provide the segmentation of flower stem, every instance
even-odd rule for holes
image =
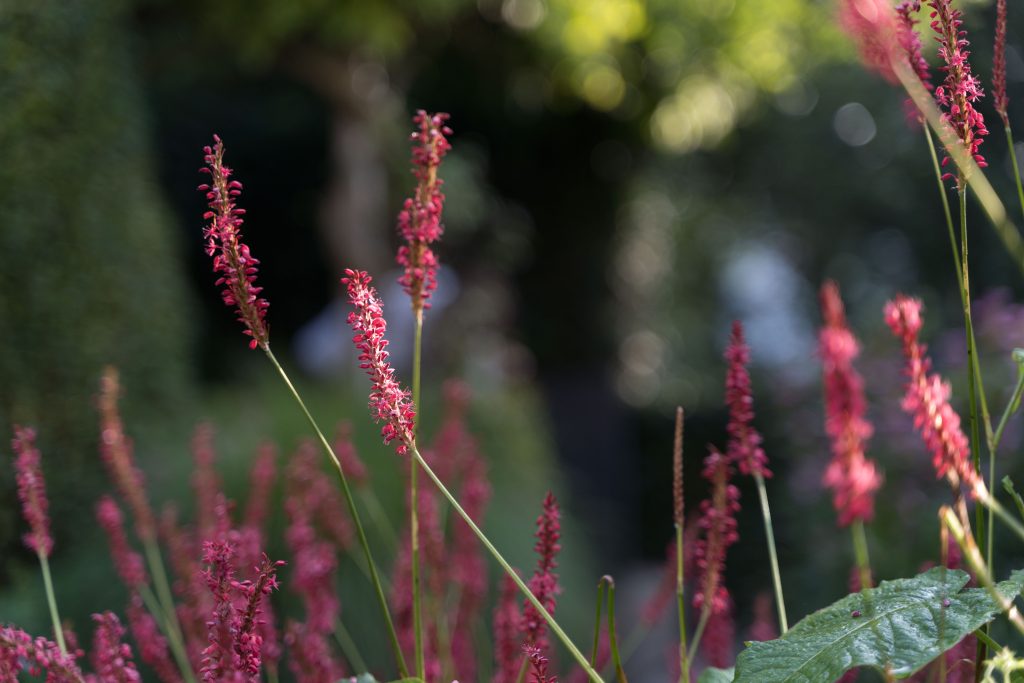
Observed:
[[[617,679],[618,683],[628,683],[627,677],[623,668],[618,646],[615,612],[615,583],[611,576],[606,576],[602,580],[607,582],[608,588],[608,612],[607,610],[609,642]]]
[[[146,560],[153,577],[160,605],[163,611],[168,630],[172,629],[179,642],[184,643],[184,636],[177,615],[168,579],[157,541],[153,538],[144,538],[143,543]]]
[[[503,570],[514,582],[527,599],[532,604],[554,633],[593,682],[604,683],[602,679],[575,644],[574,644],[548,611],[472,519],[424,459],[414,444],[409,450],[413,457],[454,509],[459,514]]]
[[[277,360],[267,343],[261,347],[289,389],[320,441],[325,451],[336,468],[348,509],[356,528],[358,538],[367,563],[380,608],[388,630],[392,648],[399,674],[403,678],[410,676],[405,662],[373,557],[351,490],[339,459],[283,368]]]
[[[51,619],[54,631],[55,639],[62,655],[68,655],[67,650],[59,615],[47,555],[43,552],[37,550],[37,555],[39,559],[41,568],[46,595]]]
[[[173,656],[184,679],[189,683],[196,683],[196,679],[186,652],[183,639],[179,633],[174,631],[165,612],[161,607],[156,596],[146,584],[139,588],[139,594],[151,615],[158,621],[158,625],[165,634]]]
[[[421,589],[419,554],[418,493],[418,469],[414,459],[410,459],[410,528],[412,600],[415,664],[418,677],[425,680],[425,659],[422,634]],[[416,411],[416,419],[413,430],[418,426],[422,418],[420,399],[420,390],[423,316],[421,310],[416,312],[413,364],[412,395],[413,406]]]
[[[365,672],[369,670],[348,630],[341,619],[335,619],[334,636],[350,665],[360,672]]]
[[[604,576],[597,585],[597,595],[594,626],[594,636],[591,654],[589,662],[592,667],[596,666],[596,659],[600,641],[601,621],[603,602],[604,604],[605,583]]]
[[[697,648],[701,640],[710,616],[710,603],[706,602],[703,607],[687,653],[687,660],[692,661],[696,653]]]
[[[676,563],[677,567],[676,576],[676,595],[680,638],[679,647],[680,669],[680,683],[690,683],[689,660],[687,653],[687,646],[685,612],[684,553],[684,537],[682,525],[676,524]]]
[[[773,528],[764,477],[756,470],[754,474],[757,485],[767,540],[772,576],[781,635],[788,631],[788,623],[784,600]]]
[[[854,521],[850,528],[852,536],[856,560],[860,576],[860,584],[863,592],[872,587],[872,577],[868,547],[863,521],[858,519]]]
[[[1005,125],[1004,128],[1015,179],[1015,183],[1022,211],[1024,214],[1024,188],[1022,185],[1011,129],[1009,125]]]

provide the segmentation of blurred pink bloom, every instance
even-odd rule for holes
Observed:
[[[370,409],[376,422],[383,422],[382,435],[386,444],[394,440],[400,441],[396,451],[399,455],[404,455],[413,444],[415,409],[410,400],[409,392],[401,388],[388,361],[387,341],[385,337],[387,323],[383,315],[382,305],[374,288],[370,286],[373,278],[363,271],[346,269],[346,276],[340,280],[346,285],[349,301],[357,310],[349,314],[348,323],[356,334],[352,340],[361,353],[359,357],[360,367],[371,377]]]
[[[694,608],[701,609],[707,604],[712,613],[721,613],[729,609],[730,599],[723,578],[727,549],[739,539],[735,515],[740,510],[738,489],[730,483],[732,468],[728,459],[712,446],[705,460],[702,475],[712,484],[712,497],[701,502],[700,536],[695,545],[695,559],[698,576],[698,586],[693,599]]]
[[[1006,93],[1006,39],[1007,17],[1006,0],[997,0],[997,15],[993,56],[993,74],[992,79],[993,101],[994,108],[1003,120],[1005,126],[1009,126],[1007,111],[1008,105],[1008,99]]]
[[[152,669],[162,683],[178,683],[182,680],[176,664],[172,661],[166,640],[162,634],[154,618],[144,606],[138,594],[133,594],[127,609],[128,624],[138,648],[139,659]]]
[[[128,588],[134,590],[148,584],[148,578],[141,555],[131,549],[123,528],[123,516],[120,509],[111,497],[103,496],[97,504],[96,511],[97,521],[107,536],[116,571]]]
[[[31,676],[46,676],[46,681],[57,683],[83,683],[85,679],[75,661],[73,656],[62,654],[57,644],[42,637],[33,637],[16,627],[0,626],[0,680],[17,682],[19,673],[25,673]]]
[[[518,598],[518,587],[511,577],[503,574],[500,585],[499,596],[493,617],[493,634],[495,665],[492,683],[515,683],[520,665],[520,634],[519,627],[522,621]]]
[[[839,516],[839,526],[847,526],[857,520],[870,522],[874,513],[874,493],[880,487],[882,479],[873,462],[865,457],[865,445],[874,430],[866,418],[863,379],[853,366],[853,361],[859,354],[859,344],[847,325],[838,286],[830,281],[824,284],[821,291],[821,304],[824,321],[819,337],[819,352],[823,365],[825,400],[825,430],[831,440],[833,459],[824,473],[823,483],[833,491],[833,504]]]
[[[413,120],[418,128],[411,136],[413,144],[412,161],[417,187],[413,197],[406,199],[398,218],[398,232],[405,242],[397,252],[397,261],[405,270],[399,282],[411,298],[414,315],[421,316],[424,308],[429,308],[429,298],[437,285],[436,276],[438,261],[430,245],[440,238],[443,231],[441,216],[445,197],[440,190],[443,183],[436,175],[441,161],[450,148],[447,138],[452,132],[445,124],[450,115],[444,113],[430,114],[420,109]]]
[[[198,190],[205,193],[210,207],[203,217],[210,222],[203,233],[207,241],[207,255],[213,257],[213,270],[220,275],[215,284],[223,287],[222,299],[226,305],[236,309],[239,321],[245,325],[245,334],[251,337],[250,348],[266,346],[270,338],[265,316],[269,303],[259,295],[263,289],[255,284],[259,261],[251,255],[249,247],[241,241],[241,228],[245,210],[235,206],[236,198],[241,194],[242,183],[230,179],[233,170],[223,164],[224,146],[219,136],[213,135],[214,145],[204,147],[204,160],[207,165],[199,171],[211,175],[211,183],[199,185]]]
[[[898,30],[894,8],[889,0],[842,0],[839,9],[839,20],[842,27],[856,42],[865,66],[875,71],[892,84],[899,83],[891,65],[900,56],[900,47],[897,36]]]
[[[36,434],[33,429],[14,425],[14,438],[11,443],[15,456],[15,464],[17,490],[23,516],[31,530],[22,537],[25,545],[45,558],[50,556],[53,546],[48,514],[48,501],[41,466],[41,456],[35,445]]]
[[[111,612],[91,615],[97,626],[95,632],[91,659],[95,672],[96,683],[133,683],[141,681],[141,677],[133,662],[131,647],[123,641],[125,630],[116,615]]]

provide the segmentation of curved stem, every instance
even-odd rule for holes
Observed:
[[[1010,127],[1007,123],[1004,127],[1011,161],[1014,173],[1015,183],[1022,211],[1024,215],[1024,188],[1022,185],[1013,139],[1012,132]]]
[[[287,386],[319,439],[322,446],[336,468],[348,510],[356,527],[357,534],[371,577],[382,615],[385,621],[397,667],[401,677],[406,678],[409,674],[390,613],[379,575],[369,545],[351,490],[339,459],[284,370],[274,355],[267,343],[261,347]]]
[[[710,610],[709,603],[705,602],[701,612],[699,620],[697,625],[687,653],[687,660],[692,661],[696,653],[697,648],[701,640],[710,616]]]
[[[167,639],[172,654],[185,681],[189,683],[196,683],[196,678],[186,652],[183,638],[178,632],[174,631],[165,612],[161,607],[157,598],[151,589],[146,585],[142,585],[138,592],[150,614],[157,620],[159,626],[163,631]]]
[[[603,578],[607,583],[608,587],[608,624],[609,642],[618,683],[628,683],[626,675],[623,668],[618,646],[615,612],[615,583],[609,575]]]
[[[425,680],[425,660],[422,631],[421,594],[421,584],[419,554],[418,491],[417,477],[418,469],[414,459],[409,460],[410,473],[410,530],[412,601],[415,664],[418,677]],[[416,316],[413,363],[412,400],[417,414],[414,426],[414,431],[418,426],[422,418],[420,399],[420,388],[422,337],[422,311],[417,311]]]
[[[755,478],[757,485],[767,540],[773,584],[781,634],[785,634],[788,630],[788,623],[785,606],[773,529],[764,478],[759,472],[755,472]]]
[[[184,636],[177,615],[168,579],[158,544],[155,538],[144,538],[143,544],[146,560],[156,588],[156,595],[163,610],[167,624],[167,629],[172,629],[180,642],[184,643]]]
[[[568,650],[577,663],[582,667],[591,680],[597,683],[603,683],[603,680],[590,664],[587,659],[524,582],[472,519],[424,459],[416,447],[412,444],[410,452],[420,466],[455,510],[459,514],[503,570],[512,580],[545,621],[552,631]]]
[[[864,524],[861,520],[857,520],[850,526],[853,539],[856,560],[860,575],[861,590],[865,591],[872,587],[873,582],[871,573],[869,553]]]
[[[44,552],[36,551],[40,562],[46,596],[54,632],[55,639],[62,655],[68,655],[67,650],[56,602],[55,594],[47,556]]]

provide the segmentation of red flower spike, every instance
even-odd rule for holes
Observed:
[[[727,428],[729,438],[727,452],[730,461],[738,466],[741,473],[748,475],[759,474],[767,479],[773,476],[767,466],[767,457],[761,447],[762,437],[753,426],[754,413],[751,383],[747,365],[750,359],[749,347],[745,344],[742,325],[739,321],[734,321],[729,345],[725,353],[725,358],[729,364],[726,377],[725,397],[729,412],[729,420]]]
[[[548,492],[543,502],[543,512],[537,519],[536,543],[534,549],[538,556],[537,566],[529,584],[531,592],[549,613],[554,614],[557,594],[561,591],[555,571],[557,567],[557,554],[560,549],[560,513],[557,501],[552,493]],[[527,644],[537,646],[542,652],[547,651],[546,622],[530,601],[525,601],[521,629]]]
[[[894,61],[902,53],[898,36],[899,31],[892,5],[889,0],[842,0],[839,11],[839,22],[844,29],[856,42],[865,66],[881,75],[884,79],[893,84],[899,83],[892,67]]]
[[[345,269],[346,276],[340,280],[346,285],[349,301],[357,310],[349,314],[348,323],[356,334],[352,339],[360,353],[360,366],[371,377],[370,409],[375,421],[383,424],[382,436],[386,444],[396,439],[399,443],[395,451],[400,455],[404,455],[413,444],[415,409],[410,399],[410,392],[401,388],[388,361],[387,341],[385,337],[387,323],[383,315],[382,304],[374,288],[370,286],[373,278],[363,271]]]
[[[172,659],[168,647],[167,641],[161,633],[155,619],[144,606],[141,598],[136,593],[132,597],[127,610],[127,616],[129,625],[133,638],[138,645],[139,659],[153,670],[162,683],[180,683],[182,679],[177,666]]]
[[[405,243],[399,248],[396,259],[405,271],[398,282],[410,297],[414,314],[419,318],[423,310],[430,307],[429,298],[437,285],[436,276],[438,261],[430,246],[440,238],[443,232],[441,217],[445,197],[440,190],[443,181],[436,176],[442,159],[451,147],[446,137],[453,132],[445,125],[450,115],[443,113],[430,114],[420,109],[412,120],[418,129],[410,136],[413,143],[412,160],[413,174],[417,181],[417,187],[413,197],[406,199],[398,217],[398,231]]]
[[[966,32],[961,29],[962,11],[952,8],[951,0],[928,0],[927,4],[931,7],[931,27],[937,35],[936,40],[939,44],[939,55],[945,64],[941,69],[946,75],[942,84],[935,89],[935,97],[943,111],[942,118],[954,131],[964,147],[980,167],[988,166],[979,151],[983,136],[988,134],[983,117],[972,105],[984,95],[980,82],[972,73],[968,59],[970,52],[966,49],[970,43],[965,39]],[[953,173],[946,173],[942,179],[956,178]],[[943,161],[943,165],[947,165],[949,158],[948,154]]]
[[[48,501],[41,466],[41,456],[35,445],[35,430],[15,425],[12,446],[15,456],[15,466],[18,496],[21,504],[23,516],[29,526],[30,531],[24,535],[23,539],[26,546],[44,557],[50,557],[53,546],[48,513]]]
[[[19,673],[23,672],[33,677],[46,676],[45,680],[64,683],[84,683],[84,677],[71,654],[64,655],[56,643],[41,637],[34,637],[15,627],[1,626],[0,631],[0,675],[3,681],[17,681]]]
[[[110,496],[103,496],[97,504],[96,511],[97,521],[107,536],[116,571],[128,588],[134,590],[148,583],[148,578],[141,555],[131,549],[124,531],[122,511]]]
[[[499,598],[493,614],[493,636],[495,659],[495,672],[492,678],[492,683],[514,683],[518,675],[520,646],[519,637],[519,627],[522,621],[518,598],[518,587],[511,577],[504,575],[501,580]]]
[[[91,615],[97,625],[94,635],[93,648],[91,657],[97,680],[106,683],[135,683],[142,680],[133,660],[130,646],[122,641],[126,630],[113,612]]]
[[[223,164],[224,146],[219,136],[214,135],[214,145],[203,148],[205,166],[199,171],[211,175],[211,183],[199,185],[198,190],[205,193],[210,208],[203,217],[210,222],[204,231],[207,255],[213,257],[213,269],[219,276],[215,284],[223,287],[222,300],[229,307],[236,308],[239,321],[245,325],[245,334],[251,338],[250,349],[268,345],[269,332],[265,317],[269,303],[259,296],[263,289],[255,284],[259,261],[251,255],[249,248],[242,240],[241,229],[245,210],[236,207],[236,200],[242,189],[242,183],[230,179],[233,170]]]
[[[922,325],[920,300],[900,295],[885,305],[885,321],[897,337],[901,339],[906,360],[907,389],[902,404],[903,410],[914,417],[914,422],[933,458],[933,463],[938,477],[946,477],[955,488],[962,483],[972,490],[985,485],[971,464],[969,443],[960,426],[960,417],[950,405],[951,387],[937,374],[928,374],[932,364],[926,353],[926,347],[917,340]]]
[[[1006,0],[997,0],[997,14],[993,55],[993,69],[992,84],[994,108],[1003,120],[1004,126],[1009,127],[1009,122],[1007,113],[1008,101],[1006,93],[1006,63],[1005,59],[1007,18]]]
[[[730,483],[732,472],[730,460],[713,446],[705,459],[702,476],[712,484],[712,497],[701,502],[700,535],[695,544],[695,558],[698,588],[695,592],[693,602],[694,608],[701,609],[708,604],[712,613],[722,613],[728,609],[730,598],[722,580],[728,547],[739,540],[735,515],[740,510],[738,489]]]
[[[527,644],[523,646],[523,651],[530,665],[530,683],[557,683],[557,677],[548,675],[549,662],[547,657],[543,655],[543,650],[539,647]]]
[[[882,479],[873,461],[865,458],[865,446],[873,431],[872,425],[866,420],[866,406],[862,376],[853,368],[853,361],[859,354],[859,344],[847,325],[838,286],[830,281],[824,284],[821,291],[821,305],[825,324],[819,333],[819,352],[823,365],[823,377],[825,397],[825,429],[831,441],[833,458],[824,474],[823,483],[833,491],[833,504],[839,516],[839,525],[845,527],[856,521],[871,521],[874,513],[874,493],[880,487]]]

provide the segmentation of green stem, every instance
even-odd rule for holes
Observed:
[[[1009,419],[1019,406],[1024,389],[1024,366],[1018,360],[1018,379],[1013,393],[1001,417],[993,438],[993,451],[997,448],[1001,440],[1004,430]],[[995,490],[991,485],[989,490]],[[1019,355],[1015,352],[1015,359]]]
[[[615,606],[615,585],[614,581],[610,576],[606,576],[602,580],[607,582],[608,588],[608,624],[609,642],[617,679],[618,683],[629,683],[623,668],[618,646],[616,629]]]
[[[680,683],[690,683],[689,661],[687,654],[687,646],[685,612],[684,551],[684,536],[682,524],[675,524],[676,534],[676,592],[678,617],[680,637],[679,649],[680,667]]]
[[[385,538],[388,544],[392,549],[396,546],[398,541],[396,533],[384,510],[379,498],[375,494],[372,489],[365,487],[361,487],[357,492],[360,497],[363,504],[367,509],[375,527]]]
[[[528,587],[472,519],[424,459],[416,447],[412,445],[410,449],[411,454],[449,503],[462,518],[496,561],[516,585],[545,621],[559,640],[563,643],[577,663],[582,667],[591,680],[597,683],[604,683],[600,676],[589,663],[587,659]]]
[[[348,630],[341,619],[335,619],[334,636],[349,664],[359,672],[368,672],[369,670]]]
[[[755,480],[757,485],[768,546],[772,576],[781,635],[788,631],[788,623],[784,600],[773,528],[764,478],[759,472],[755,472]]]
[[[595,618],[594,623],[594,636],[591,654],[589,662],[592,667],[596,666],[596,659],[600,641],[601,620],[602,610],[604,600],[605,582],[603,577],[598,583]]]
[[[687,655],[687,660],[692,661],[707,625],[710,615],[710,605],[706,602],[702,609],[700,617],[692,638]]]
[[[272,352],[268,344],[264,344],[262,348],[292,394],[334,465],[338,474],[346,504],[356,529],[358,538],[369,569],[381,612],[386,624],[400,677],[405,678],[409,676],[408,671],[389,610],[383,589],[369,545],[351,490],[339,459],[286,373]]]
[[[165,634],[173,656],[184,679],[189,683],[196,683],[196,679],[186,652],[183,639],[179,632],[175,631],[172,627],[168,617],[161,607],[157,598],[148,586],[144,585],[139,588],[139,594],[149,612],[157,621],[158,625]]]
[[[1002,646],[997,642],[983,629],[979,628],[972,633],[993,652],[997,652],[1002,649]]]
[[[62,655],[67,655],[67,650],[59,615],[47,555],[43,552],[37,549],[37,555],[40,562],[46,596],[56,641]]]
[[[1004,127],[1010,156],[1014,173],[1015,183],[1023,215],[1024,213],[1024,188],[1022,185],[1021,178],[1017,161],[1013,138],[1010,126],[1007,123]]]
[[[987,490],[982,493],[976,492],[977,499],[982,505],[990,510],[1005,523],[1024,541],[1024,526],[1008,513]]]
[[[860,575],[861,590],[866,592],[873,585],[870,563],[869,553],[864,524],[862,520],[857,520],[850,526],[854,547],[856,560]]]
[[[945,185],[942,180],[942,173],[930,128],[925,124],[924,128],[939,192],[946,220],[955,268],[956,275],[962,297],[963,299],[963,291],[961,277],[961,267],[958,247],[956,243],[955,229]]]
[[[410,458],[410,511],[412,605],[414,637],[414,646],[416,669],[418,677],[425,680],[425,658],[422,635],[421,584],[419,556],[418,493],[418,469],[414,460]],[[417,311],[415,329],[413,364],[412,397],[414,408],[417,412],[414,431],[422,419],[420,404],[420,386],[422,339],[422,311]]]
[[[184,636],[177,615],[167,575],[158,544],[155,538],[144,538],[143,544],[146,560],[156,588],[156,593],[168,623],[168,628],[174,630],[175,634],[183,644]]]

